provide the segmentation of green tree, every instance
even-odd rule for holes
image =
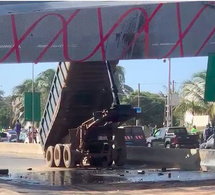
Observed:
[[[4,91],[0,90],[0,107],[3,103],[4,97]]]
[[[48,97],[53,80],[55,74],[55,70],[53,69],[48,69],[48,70],[41,72],[38,76],[35,82],[36,82],[37,90],[37,91],[41,93],[41,114],[42,114],[45,108],[45,107]]]
[[[12,119],[13,117],[12,123],[14,124],[17,119],[19,118],[21,122],[24,122],[24,93],[27,92],[32,92],[32,80],[30,79],[24,80],[21,84],[14,87],[12,99],[13,103],[13,114]],[[49,93],[52,82],[54,77],[55,71],[56,70],[50,69],[47,70],[39,74],[35,80],[34,84],[34,88],[35,92],[40,92],[41,94],[41,112],[43,112]]]
[[[0,94],[0,129],[4,128],[8,128],[10,125],[11,113],[11,109],[10,98],[8,97],[4,97],[4,93],[1,89]]]
[[[125,84],[125,71],[123,67],[119,65],[117,65],[114,72],[114,80],[118,90],[119,96],[120,101],[122,101],[124,96],[126,96],[133,92],[134,90],[129,86]]]
[[[142,112],[139,117],[140,123],[142,125],[155,125],[162,126],[164,118],[164,105],[165,103],[163,98],[157,94],[152,93],[148,92],[141,92],[140,95],[140,106],[142,110]],[[136,91],[127,96],[123,98],[123,104],[130,104],[135,107],[138,106],[138,92]],[[131,123],[131,121],[128,122]]]
[[[191,80],[185,81],[182,85],[180,91],[180,100],[179,104],[176,108],[174,114],[182,118],[186,112],[190,112],[194,115],[203,115],[205,114],[210,116],[213,121],[214,121],[215,117],[215,107],[214,103],[206,103],[204,100],[205,83],[206,77],[206,71],[203,71],[196,73],[192,76]]]

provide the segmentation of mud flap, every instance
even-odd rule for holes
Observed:
[[[126,130],[122,129],[115,128],[114,131],[114,143],[113,154],[112,152],[113,156],[113,159],[116,165],[119,166],[123,166],[125,164],[127,155],[126,151],[125,138],[125,131]]]

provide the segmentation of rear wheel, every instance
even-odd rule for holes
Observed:
[[[180,146],[181,145],[177,144],[175,146],[176,149],[180,148]]]
[[[62,144],[57,144],[54,149],[54,160],[55,164],[57,167],[61,167],[64,166],[63,153],[63,148],[64,148]]]
[[[152,147],[152,144],[151,143],[147,143],[147,147]]]
[[[115,165],[118,166],[124,166],[126,161],[126,149],[124,148],[119,148],[117,151],[117,157],[115,161]]]
[[[48,167],[55,167],[54,156],[54,147],[53,146],[49,146],[46,152],[46,163]]]
[[[167,149],[171,148],[171,144],[170,143],[166,143],[165,148],[169,148]]]
[[[71,145],[65,145],[63,151],[63,160],[66,168],[72,168],[76,166],[75,153],[75,151],[73,150],[71,150]]]

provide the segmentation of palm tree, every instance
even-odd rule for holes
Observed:
[[[0,90],[0,106],[3,102],[4,96],[3,98],[4,94],[4,91]]]
[[[193,75],[191,80],[185,81],[182,85],[180,92],[180,102],[178,106],[176,107],[175,112],[176,115],[183,115],[187,112],[189,112],[193,114],[194,115],[198,114],[199,115],[203,115],[205,114],[210,116],[212,120],[212,122],[215,118],[215,107],[214,103],[206,103],[204,100],[205,83],[206,77],[206,71],[203,71],[196,73]]]
[[[118,90],[119,94],[119,97],[122,101],[123,96],[127,96],[131,93],[135,91],[129,86],[125,84],[125,71],[123,67],[119,65],[117,65],[114,72],[114,80]]]
[[[41,94],[41,111],[42,113],[45,108],[46,103],[49,93],[52,83],[55,73],[55,70],[53,69],[48,69],[48,70],[41,72],[38,76],[36,80],[36,84],[38,89],[38,92],[42,93]]]
[[[40,90],[42,93],[42,91],[45,92],[49,91],[52,84],[53,79],[55,74],[55,70],[53,69],[48,69],[48,70],[41,72],[38,76],[36,80],[37,86]]]
[[[13,114],[12,118],[13,118],[12,123],[13,125],[18,117],[22,123],[23,121],[24,123],[24,93],[27,92],[31,92],[32,90],[32,80],[30,79],[28,79],[24,81],[21,84],[14,87],[13,92],[12,100],[13,104]],[[46,101],[48,97],[49,92],[53,78],[54,78],[55,70],[51,69],[49,69],[39,74],[36,79],[34,84],[34,88],[35,92],[40,92],[41,94],[41,110],[43,111]]]

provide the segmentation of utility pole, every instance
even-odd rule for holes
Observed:
[[[32,62],[32,143],[34,143],[34,65]]]
[[[137,102],[138,105],[136,106],[140,107],[140,83],[138,83],[138,104]],[[139,120],[140,119],[136,120],[136,126],[140,125],[139,124]]]
[[[171,112],[170,114],[171,110],[171,105],[170,103],[171,99],[170,95],[171,97],[171,60],[169,57],[168,62],[169,62],[168,67],[168,90],[167,105],[167,127],[171,126]]]
[[[172,104],[172,94],[171,97],[171,126],[173,126],[173,108],[174,108]],[[174,79],[172,82],[172,93],[171,94],[175,93],[174,92]]]

